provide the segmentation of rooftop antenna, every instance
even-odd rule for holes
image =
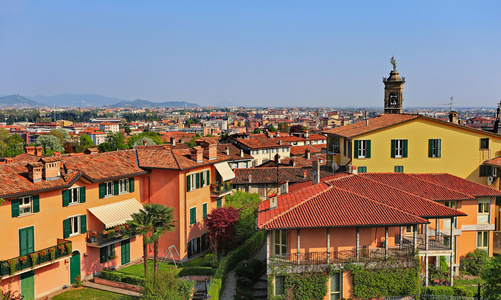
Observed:
[[[450,109],[449,111],[452,111],[452,109],[454,102],[454,96],[451,96],[450,99],[451,100],[447,103],[439,104],[442,105],[448,105]]]

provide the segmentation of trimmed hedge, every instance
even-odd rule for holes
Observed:
[[[424,295],[434,295],[455,296],[462,296],[473,297],[475,293],[465,287],[461,286],[455,286],[451,287],[447,286],[434,286],[430,287],[421,287],[421,294]]]
[[[129,275],[122,273],[114,271],[102,270],[100,276],[101,278],[117,282],[121,282],[139,286],[144,286],[146,279],[144,278],[132,275]]]
[[[258,231],[249,239],[241,246],[236,249],[228,254],[227,256],[222,258],[217,268],[209,290],[209,294],[213,300],[219,300],[219,296],[223,284],[228,272],[235,268],[239,262],[248,259],[256,252],[266,239],[266,232],[262,231]]]
[[[212,267],[187,267],[189,268],[184,268],[179,272],[177,276],[180,277],[186,276],[201,275],[212,275]]]

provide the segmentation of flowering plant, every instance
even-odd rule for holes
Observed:
[[[27,256],[21,256],[20,255],[19,260],[23,265],[26,261],[27,259]]]

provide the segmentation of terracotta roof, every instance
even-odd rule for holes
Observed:
[[[307,139],[312,140],[327,140],[327,137],[321,134],[310,134],[309,138]]]
[[[233,184],[249,184],[248,177],[252,175],[251,179],[253,184],[264,183],[277,183],[277,168],[278,170],[278,182],[284,182],[288,181],[292,183],[310,181],[312,180],[312,168],[294,167],[263,167],[261,168],[238,168],[233,170],[236,176],[232,181]],[[331,175],[332,173],[320,170],[320,176],[323,177]]]
[[[269,138],[267,137],[263,134],[257,134],[253,135],[249,135],[248,138],[233,138],[231,139],[235,140],[241,144],[251,149],[266,149],[273,148],[290,147],[289,143],[283,142],[280,144],[281,141],[277,138]]]
[[[501,167],[501,157],[497,157],[492,159],[491,159],[484,162],[483,164],[492,166]]]
[[[191,149],[186,149],[170,148],[169,146],[155,147],[146,147],[137,147],[137,152],[139,161],[139,165],[143,168],[151,168],[179,170],[185,170],[224,161],[227,161],[231,158],[219,152],[216,159],[210,160],[208,158],[208,150],[203,151],[203,162],[196,162],[191,159]]]
[[[297,192],[279,196],[277,208],[269,210],[269,199],[259,203],[257,225],[260,230],[303,228],[336,227],[371,226],[425,224],[429,222],[424,219],[375,201],[328,185],[324,183],[320,183]]]
[[[240,156],[241,150],[237,147],[234,145],[230,143],[221,143],[216,147],[218,147],[218,151],[223,153],[224,155],[226,151],[226,147],[228,147],[229,153],[230,158],[231,156],[231,160],[252,160],[253,158],[254,157],[244,152],[243,153],[243,157]]]
[[[304,155],[306,150],[310,150],[310,153],[319,153],[321,152],[321,148],[320,151],[318,148],[310,146],[311,145],[307,145],[305,146],[291,146],[290,150],[290,154],[294,156],[303,155]]]
[[[410,176],[414,177],[440,185],[442,185],[454,190],[470,195],[477,197],[484,196],[501,196],[501,191],[495,189],[484,185],[467,180],[461,178],[450,174],[444,173],[439,173],[417,174],[411,173]]]
[[[289,165],[292,160],[295,164],[295,166],[306,167],[310,167],[312,166],[312,162],[318,160],[321,162],[321,165],[326,165],[327,161],[326,156],[328,155],[324,154],[312,154],[310,159],[306,159],[304,156],[298,156],[281,159],[281,163],[288,165]]]
[[[67,168],[71,170],[78,170],[84,173],[84,176],[91,181],[100,181],[129,176],[132,175],[141,175],[147,173],[143,169],[139,168],[136,162],[135,151],[133,150],[122,150],[120,151],[116,151],[77,156],[63,156],[62,161]]]
[[[414,177],[406,173],[364,173],[359,175],[366,178],[397,188],[428,199],[436,201],[459,200],[473,200],[475,197],[450,188]]]
[[[359,122],[351,124],[344,126],[338,127],[324,131],[324,133],[333,134],[340,136],[349,138],[366,133],[382,129],[387,127],[418,118],[421,115],[401,114],[384,114],[376,118],[372,118],[368,119],[368,124],[364,121]]]
[[[285,142],[294,142],[305,141],[308,139],[304,138],[291,135],[287,136],[281,137],[277,137],[277,139],[279,139]]]
[[[13,158],[13,162],[34,162],[39,161],[40,157],[35,155],[24,153],[22,153],[14,157]]]

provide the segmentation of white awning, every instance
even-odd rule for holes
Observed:
[[[143,208],[143,205],[134,198],[131,199],[109,204],[91,208],[88,210],[103,223],[106,229],[120,225],[125,224],[127,220],[132,220],[131,215],[138,212]]]
[[[222,163],[217,163],[216,162],[215,167],[222,178],[224,182],[232,179],[235,178],[235,174],[234,173],[229,166],[227,162],[220,162]]]

